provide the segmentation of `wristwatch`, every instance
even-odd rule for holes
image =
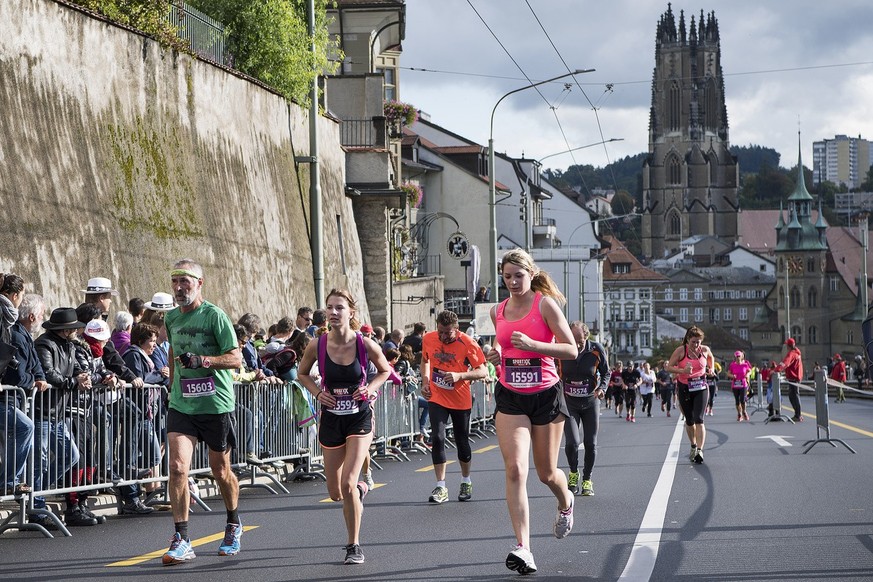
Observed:
[[[211,368],[213,363],[212,362],[209,358],[204,356],[202,359],[202,363],[201,364],[203,368]]]

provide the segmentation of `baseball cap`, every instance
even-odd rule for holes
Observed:
[[[369,324],[365,324],[361,326],[360,330],[362,334],[372,334],[374,330],[373,329]]]
[[[734,352],[734,356],[737,357],[741,357],[744,355],[742,351],[738,350]]]
[[[88,323],[85,328],[84,334],[95,339],[102,341],[108,340],[111,334],[108,325],[102,320],[96,319],[89,322]]]
[[[790,347],[794,347],[795,345],[795,340],[792,338],[787,338],[784,344]]]

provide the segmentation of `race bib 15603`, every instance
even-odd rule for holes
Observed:
[[[216,387],[214,379],[212,376],[203,378],[181,379],[180,384],[182,396],[186,398],[191,398],[213,396],[216,394]]]

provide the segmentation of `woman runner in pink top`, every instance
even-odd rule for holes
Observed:
[[[685,418],[686,432],[691,444],[690,460],[698,464],[703,463],[703,450],[705,438],[704,411],[708,401],[708,388],[705,375],[714,373],[715,361],[710,349],[702,344],[705,333],[695,325],[687,330],[682,343],[673,353],[665,369],[676,376],[676,394],[679,405]]]
[[[568,489],[566,477],[557,465],[565,418],[568,414],[554,359],[575,359],[578,353],[574,337],[558,304],[566,301],[548,274],[539,270],[530,255],[518,248],[504,254],[501,262],[502,278],[511,296],[490,311],[496,332],[496,344],[487,357],[490,362],[500,366],[499,381],[495,389],[496,412],[495,421],[498,439],[506,470],[506,496],[510,517],[518,543],[506,558],[506,566],[524,575],[537,570],[530,548],[529,506],[526,486],[531,448],[538,478],[548,486],[557,499],[558,510],[553,533],[559,540],[570,533],[573,523],[573,493]]]

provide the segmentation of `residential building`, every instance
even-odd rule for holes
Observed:
[[[655,292],[668,282],[668,278],[644,266],[613,236],[604,236],[603,273],[604,315],[600,320],[605,322],[604,344],[613,360],[642,359],[652,355],[652,350],[658,337],[655,325]]]
[[[421,207],[409,210],[413,218],[408,234],[400,234],[410,242],[401,248],[402,261],[413,269],[404,275],[431,275],[444,277],[447,306],[451,305],[463,316],[472,315],[472,300],[479,286],[491,287],[488,278],[489,229],[488,152],[486,148],[431,121],[425,114],[405,130],[402,153],[404,180],[415,180],[424,192]],[[600,249],[596,218],[577,201],[540,176],[540,165],[532,160],[511,158],[498,153],[495,157],[498,239],[498,261],[503,251],[513,248],[528,248],[537,263],[554,277],[568,299],[566,315],[571,319],[585,318],[591,321],[601,310],[601,284],[599,267],[592,257]],[[458,234],[463,236],[475,256],[453,257],[448,244]],[[507,294],[499,280],[496,301]]]
[[[860,214],[873,212],[873,192],[848,192],[844,193],[836,193],[834,209],[837,214],[847,223],[853,222],[855,218]]]
[[[405,2],[401,0],[339,0],[327,9],[330,18],[329,34],[337,36],[345,57],[338,75],[325,76],[325,107],[329,113],[340,120],[341,141],[346,153],[346,193],[353,197],[357,228],[363,251],[364,269],[367,274],[364,284],[372,324],[393,328],[395,278],[392,274],[393,244],[389,223],[406,214],[407,195],[400,187],[400,128],[387,123],[384,106],[385,95],[399,96],[399,59],[405,34]]]
[[[859,188],[866,178],[873,161],[873,150],[871,142],[859,136],[855,138],[844,135],[837,135],[832,139],[826,139],[813,142],[813,184],[817,185],[826,181],[852,189]]]
[[[679,249],[680,242],[694,235],[713,236],[731,245],[737,240],[738,174],[737,159],[729,152],[728,122],[724,91],[724,76],[722,72],[718,23],[713,13],[691,18],[690,29],[686,30],[684,12],[680,13],[678,25],[669,6],[657,25],[654,69],[649,127],[649,152],[643,164],[642,251],[646,258],[664,258]]]
[[[719,359],[729,359],[735,349],[744,349],[752,359],[756,354],[752,351],[751,328],[764,309],[764,301],[775,283],[775,276],[746,266],[718,266],[698,267],[690,265],[658,271],[670,280],[655,292],[655,314],[686,328],[695,325],[703,329],[708,339],[707,343]]]

